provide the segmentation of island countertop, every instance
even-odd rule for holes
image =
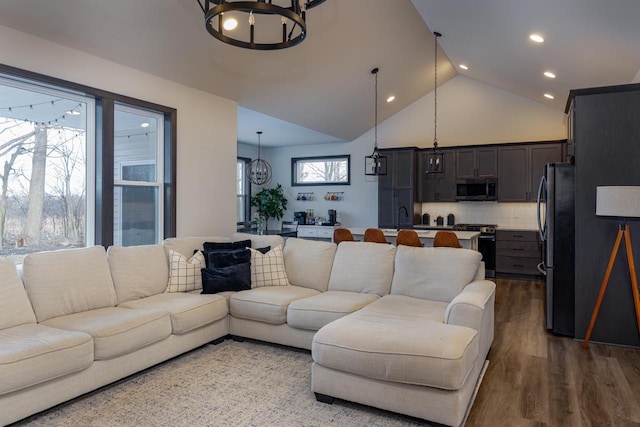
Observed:
[[[478,249],[477,241],[480,233],[475,231],[452,231],[457,236],[460,243],[464,248],[476,250]],[[426,246],[433,246],[433,240],[438,230],[415,230],[422,243]],[[366,228],[356,227],[350,227],[349,229],[357,240],[363,240],[363,238]],[[388,239],[390,243],[394,243],[397,236],[397,229],[382,229],[383,233]]]

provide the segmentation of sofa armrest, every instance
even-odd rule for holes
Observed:
[[[481,357],[485,358],[488,352],[494,337],[494,314],[495,292],[496,286],[493,282],[486,280],[475,280],[467,285],[460,294],[451,301],[446,310],[444,323],[469,327],[478,331],[480,338],[480,353]]]

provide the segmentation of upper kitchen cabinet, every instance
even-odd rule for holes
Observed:
[[[378,227],[383,228],[412,227],[413,223],[416,182],[416,163],[415,148],[389,149],[380,150],[383,155],[388,157],[387,164],[387,175],[378,176]],[[407,210],[406,215],[400,208],[404,206]]]
[[[456,150],[456,179],[479,178],[496,178],[498,173],[497,151],[497,147],[491,146],[489,147],[480,147],[460,148]]]
[[[455,163],[456,161],[455,150],[451,149],[442,149],[444,168],[442,173],[429,174],[425,173],[427,164],[427,154],[432,152],[432,149],[418,151],[417,192],[418,202],[456,202],[456,170]]]
[[[563,157],[563,146],[566,141],[558,141],[550,143],[539,143],[507,145],[498,148],[498,202],[536,202],[538,186],[543,173],[544,165],[548,163],[561,162]]]

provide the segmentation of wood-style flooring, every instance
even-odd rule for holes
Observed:
[[[587,351],[582,350],[581,343],[570,338],[555,336],[545,331],[543,323],[543,282],[505,279],[496,279],[495,336],[489,358],[490,362],[466,425],[467,426],[640,426],[640,349],[601,345],[590,342]]]

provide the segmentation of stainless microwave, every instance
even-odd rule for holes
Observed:
[[[484,179],[480,178],[471,179],[456,180],[456,199],[460,201],[493,201],[497,200],[497,180],[494,178],[488,178]]]

